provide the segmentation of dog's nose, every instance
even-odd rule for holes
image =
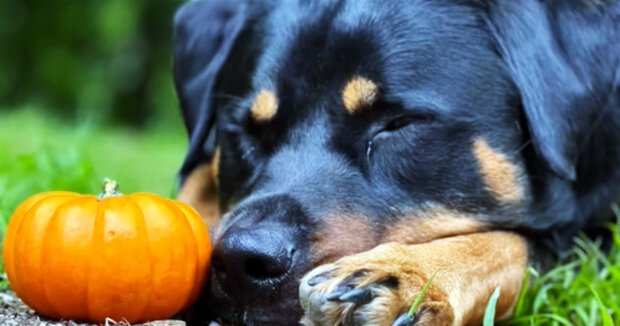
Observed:
[[[229,294],[241,293],[246,294],[254,292],[267,285],[271,286],[290,270],[293,264],[293,258],[295,251],[292,239],[280,228],[272,226],[268,227],[228,229],[219,240],[214,249],[212,259],[213,275]]]

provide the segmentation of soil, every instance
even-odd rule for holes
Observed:
[[[24,305],[20,299],[16,297],[14,293],[10,291],[0,292],[0,325],[5,326],[95,326],[92,324],[78,323],[71,321],[56,321],[47,319],[38,315],[31,309]],[[165,320],[161,321],[156,321],[138,325],[132,325],[135,326],[185,326],[185,322],[177,320]],[[101,325],[108,326],[132,326],[128,323],[124,322],[117,322],[109,319],[107,322]]]

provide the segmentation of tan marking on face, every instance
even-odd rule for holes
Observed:
[[[278,99],[274,92],[270,90],[261,90],[255,98],[251,108],[251,114],[253,119],[258,122],[265,122],[270,120],[274,117],[277,112],[279,103]]]
[[[522,171],[518,166],[510,161],[506,155],[491,148],[486,140],[482,138],[478,138],[474,141],[473,150],[474,154],[478,161],[480,172],[482,177],[489,192],[495,196],[498,200],[511,203],[517,202],[522,200],[524,196],[523,184],[519,181],[522,177]]]
[[[372,81],[363,77],[356,76],[349,81],[343,90],[342,97],[344,108],[351,114],[356,112],[365,107],[372,105],[377,100],[379,92],[378,86]]]
[[[449,210],[440,206],[433,205],[400,218],[398,221],[391,225],[387,226],[382,242],[396,242],[412,244],[423,243],[442,238],[473,233],[478,232],[484,229],[484,224],[474,216],[461,212]]]
[[[344,214],[335,214],[325,218],[312,240],[312,261],[319,264],[333,261],[341,257],[361,252],[370,249],[376,245],[374,237],[372,225],[362,217],[358,217]]]
[[[184,202],[195,208],[207,224],[210,229],[219,221],[221,216],[219,204],[218,189],[218,181],[220,154],[219,147],[215,152],[211,163],[198,167],[189,175],[184,184],[177,197],[179,201]]]

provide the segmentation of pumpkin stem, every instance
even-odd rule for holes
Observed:
[[[121,194],[117,182],[108,178],[105,178],[103,184],[103,191],[98,197],[99,199],[103,199],[114,196],[120,196]]]

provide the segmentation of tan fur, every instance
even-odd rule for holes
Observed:
[[[304,277],[300,289],[300,301],[306,313],[302,321],[306,326],[331,325],[324,321],[342,321],[353,316],[364,322],[379,326],[391,325],[398,316],[406,312],[425,284],[434,273],[438,273],[419,309],[421,320],[415,325],[477,325],[481,323],[486,305],[495,287],[501,286],[501,293],[496,309],[497,319],[509,317],[519,293],[527,262],[527,242],[516,234],[505,232],[485,232],[436,240],[428,243],[413,245],[392,242],[378,246],[372,250],[343,258],[331,264],[321,266]],[[360,269],[369,270],[355,283],[356,287],[365,287],[389,275],[398,277],[399,288],[375,287],[378,296],[368,303],[354,308],[348,303],[325,301],[324,297],[336,288],[340,282]],[[307,280],[327,270],[329,279],[314,286],[307,285]]]
[[[178,194],[177,199],[190,205],[197,210],[210,228],[212,228],[219,221],[221,216],[220,211],[218,193],[218,181],[220,154],[219,147],[215,152],[211,163],[200,166],[193,171],[186,180],[184,185]]]
[[[278,99],[276,95],[273,91],[269,90],[261,90],[255,98],[251,108],[251,113],[254,120],[258,122],[263,122],[271,120],[277,112],[279,103]]]
[[[372,105],[377,100],[379,92],[378,87],[374,82],[365,78],[357,76],[349,81],[343,90],[342,99],[344,107],[348,112],[352,114],[365,107]]]
[[[314,234],[311,240],[312,246],[312,260],[315,264],[320,264],[330,262],[344,256],[359,253],[370,249],[376,245],[373,232],[373,227],[365,220],[361,217],[357,217],[344,214],[337,214],[326,217],[323,221],[321,226],[317,228],[318,232]]]
[[[393,224],[386,227],[386,232],[381,242],[397,242],[411,244],[425,243],[436,239],[459,235],[463,235],[478,232],[484,229],[484,225],[480,220],[473,216],[460,212],[453,211],[437,205],[433,205],[412,214],[403,217]]]
[[[487,232],[461,237],[447,238],[441,246],[435,246],[434,253],[443,256],[453,254],[449,260],[444,260],[444,264],[449,267],[448,272],[449,278],[445,278],[445,287],[453,289],[449,296],[451,304],[455,310],[455,325],[479,325],[482,321],[488,300],[497,285],[501,287],[501,294],[496,307],[496,320],[507,319],[511,314],[519,294],[527,266],[528,258],[528,248],[525,239],[515,234],[506,232]]]
[[[479,164],[480,172],[489,191],[500,201],[514,203],[522,200],[524,195],[523,185],[521,181],[522,177],[522,172],[520,168],[509,160],[506,155],[495,150],[490,147],[487,141],[482,138],[478,138],[474,141],[473,150],[474,154],[477,159]]]

